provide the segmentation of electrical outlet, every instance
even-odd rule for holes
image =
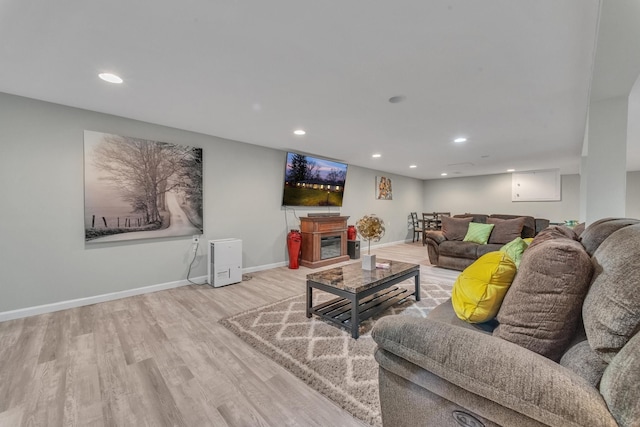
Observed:
[[[200,237],[199,235],[193,235],[192,239],[192,243],[199,243]]]

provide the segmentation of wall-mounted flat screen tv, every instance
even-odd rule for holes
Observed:
[[[348,164],[303,154],[287,152],[283,197],[283,206],[342,206]]]

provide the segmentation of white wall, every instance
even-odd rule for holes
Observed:
[[[626,185],[626,217],[631,218],[635,218],[640,219],[640,171],[627,172]]]
[[[493,175],[426,180],[424,187],[424,199],[423,212],[441,211],[450,212],[454,215],[467,212],[490,214],[516,214],[548,219],[552,222],[563,222],[570,219],[577,219],[579,214],[579,197],[580,179],[579,175],[561,175],[561,201],[529,202],[512,202],[512,174],[497,174]]]
[[[386,232],[380,243],[410,240],[413,236],[413,228],[409,223],[410,219],[409,215],[412,211],[419,212],[423,203],[422,195],[423,187],[423,181],[391,174],[378,172],[373,170],[349,166],[346,186],[344,203],[341,213],[350,216],[349,224],[355,224],[356,220],[366,214],[375,214],[384,220]],[[376,175],[382,175],[392,179],[393,200],[377,200],[375,196],[376,183],[375,179]],[[365,251],[367,246],[365,242],[361,242],[361,252]]]
[[[586,161],[582,162],[581,174],[582,180],[581,184],[584,188],[586,196],[586,211],[579,214],[589,224],[601,218],[608,217],[625,217],[626,189],[626,159],[628,98],[625,96],[603,100],[593,101],[589,105],[588,145]]]
[[[286,237],[285,212],[281,205],[285,158],[284,152],[209,136],[0,93],[0,201],[0,313],[8,311],[184,280],[192,254],[190,237],[146,240],[86,245],[84,241],[83,130],[89,130],[175,143],[203,148],[204,164],[204,221],[205,239],[235,237],[243,240],[243,267],[262,268],[286,261]],[[387,222],[387,233],[380,243],[410,239],[406,221],[408,213],[423,206],[421,180],[385,174],[393,179],[394,201],[377,201],[374,196],[376,171],[349,166],[342,215],[351,215],[350,224],[364,214],[376,213]],[[201,247],[191,277],[205,276],[206,272],[206,252]],[[286,213],[290,227],[295,220],[292,213]],[[298,211],[299,216],[308,211]]]

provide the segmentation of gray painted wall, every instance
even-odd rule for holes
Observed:
[[[285,210],[280,206],[285,158],[284,152],[195,133],[0,93],[0,213],[0,313],[8,311],[184,280],[192,254],[190,237],[85,245],[83,215],[83,133],[84,129],[202,147],[204,152],[205,235],[203,240],[236,237],[243,240],[243,267],[257,269],[287,262],[285,238],[289,228],[300,227],[296,217],[306,215],[310,210]],[[340,213],[351,217],[350,224],[364,214],[376,213],[386,221],[387,233],[380,243],[410,240],[412,236],[407,218],[410,211],[436,211],[528,214],[557,222],[579,216],[579,175],[563,175],[562,180],[562,202],[511,202],[511,174],[422,181],[349,165],[344,204]],[[640,218],[640,199],[634,190],[640,187],[640,172],[630,172],[627,177],[627,216]],[[385,175],[393,179],[393,201],[375,200],[375,175]],[[206,272],[206,251],[201,246],[191,277],[205,276]]]
[[[626,187],[626,217],[633,218],[640,218],[640,171],[627,172]]]
[[[498,174],[485,176],[427,180],[424,184],[424,197],[425,203],[423,207],[424,212],[443,211],[450,211],[454,214],[467,212],[486,213],[524,214],[548,219],[552,222],[562,222],[569,219],[579,219],[580,205],[580,174],[562,175],[561,201],[553,202],[511,202],[511,174]],[[626,173],[626,212],[624,216],[632,218],[640,218],[640,170]]]
[[[285,212],[281,205],[285,158],[284,152],[195,133],[0,93],[0,197],[2,201],[0,234],[0,312],[14,310],[184,280],[192,254],[190,237],[160,239],[84,245],[83,130],[89,130],[202,147],[204,158],[204,240],[231,237],[243,239],[243,267],[256,269],[286,261],[286,218],[291,228],[298,225],[292,211]],[[407,214],[423,207],[423,181],[382,173],[393,180],[394,201],[377,201],[374,194],[376,171],[349,166],[342,214],[351,216],[350,225],[363,214],[376,213],[387,223],[387,233],[380,243],[399,241],[412,238],[407,226]],[[206,275],[206,253],[202,244],[191,277]],[[297,210],[297,216],[306,215],[307,211]]]
[[[596,101],[592,101],[589,107],[589,118],[586,160],[581,163],[581,184],[585,191],[586,202],[583,206],[587,209],[579,214],[589,224],[603,217],[625,217],[626,193],[626,172],[628,96],[619,97]]]
[[[424,212],[443,211],[457,214],[466,212],[492,214],[519,214],[548,219],[552,222],[562,222],[569,219],[578,219],[579,211],[579,197],[580,179],[579,175],[562,175],[561,201],[529,202],[511,202],[512,174],[502,174],[429,180],[425,181],[424,188],[424,204],[423,208]]]

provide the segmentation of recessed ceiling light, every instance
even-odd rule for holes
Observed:
[[[381,154],[377,153],[375,154],[373,154],[372,157],[375,158],[380,158],[381,156]]]
[[[417,168],[417,165],[411,165],[408,167],[413,168]]]
[[[516,170],[514,169],[507,169],[507,172],[513,172]]]
[[[123,82],[123,79],[116,75],[111,73],[102,73],[98,74],[99,78],[110,83],[112,83],[119,84]]]
[[[441,173],[441,176],[447,176],[447,174],[448,173],[445,172]]]
[[[306,133],[307,132],[301,129],[299,129],[292,132],[296,135],[305,135]]]
[[[388,101],[391,103],[399,103],[405,100],[407,98],[403,95],[400,95],[396,96],[390,97]]]
[[[462,143],[467,141],[467,138],[461,137],[454,139],[454,142],[457,143]]]

